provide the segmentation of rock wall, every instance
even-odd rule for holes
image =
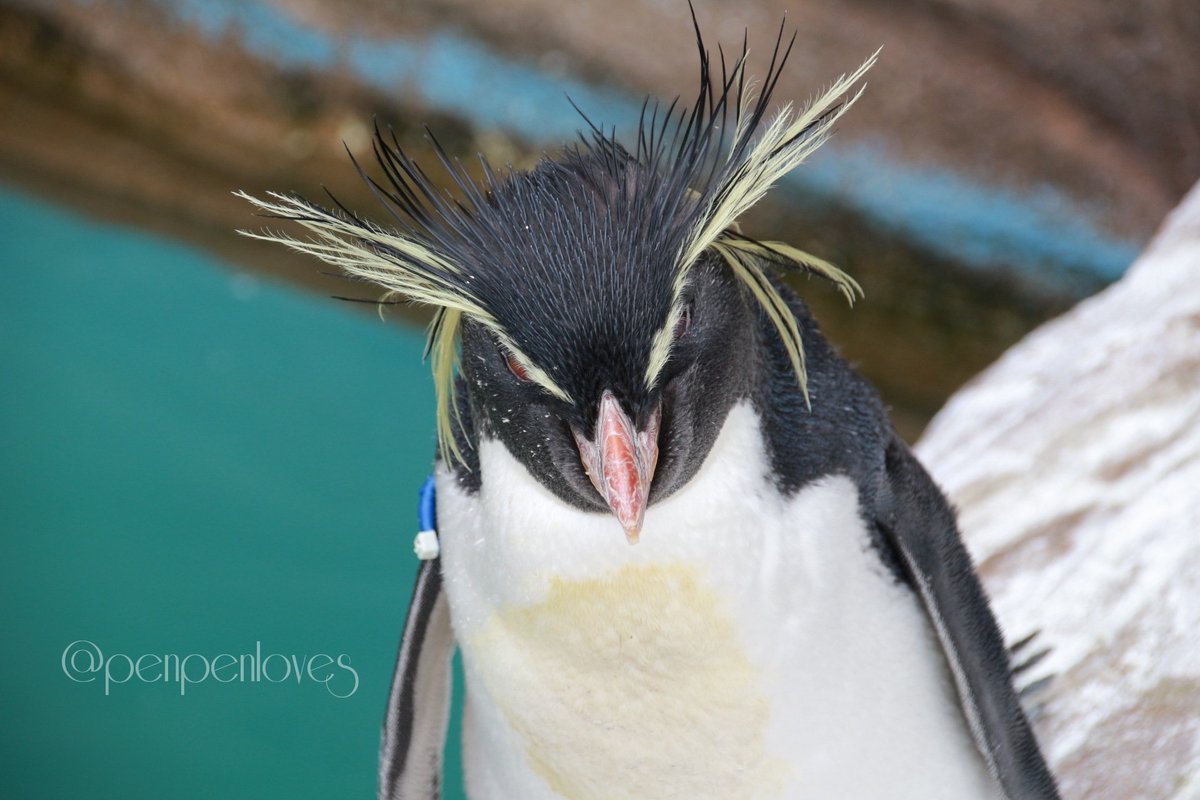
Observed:
[[[789,241],[834,261],[861,280],[868,297],[852,311],[820,282],[798,285],[831,339],[879,387],[904,435],[914,437],[951,392],[1029,330],[1119,276],[1200,168],[1200,83],[1196,82],[1200,6],[1192,0],[1160,0],[1102,8],[1079,0],[1055,4],[937,0],[915,3],[761,0],[733,4],[696,0],[696,12],[709,46],[737,47],[748,34],[753,72],[761,75],[781,19],[799,36],[775,97],[798,103],[883,45],[865,96],[830,143],[744,220],[748,234]],[[346,147],[369,163],[371,118],[396,127],[403,143],[426,164],[425,123],[457,157],[523,165],[573,137],[581,122],[563,95],[568,94],[599,121],[629,129],[645,95],[688,98],[695,89],[697,54],[687,4],[652,0],[500,0],[484,4],[457,0],[0,0],[0,182],[12,182],[96,214],[185,239],[255,271],[302,282],[326,295],[368,295],[364,287],[337,285],[302,260],[232,234],[254,221],[231,190],[293,189],[317,197],[323,184],[370,217],[374,203],[346,159]]]
[[[919,454],[959,508],[961,525],[1008,634],[1015,637],[1040,628],[1042,643],[1054,648],[1038,669],[1056,675],[1045,694],[1038,729],[1068,798],[1200,798],[1200,285],[1200,184],[1196,185],[1123,280],[1029,335],[953,398],[933,420],[918,446]]]

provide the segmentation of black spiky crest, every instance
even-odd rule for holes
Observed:
[[[645,365],[639,377],[647,389],[654,387],[670,355],[673,331],[683,312],[682,298],[691,267],[705,251],[716,252],[751,291],[782,335],[802,390],[807,394],[802,345],[796,320],[763,271],[769,265],[804,270],[831,279],[852,303],[860,286],[831,264],[785,244],[752,240],[736,232],[736,220],[776,182],[825,141],[833,125],[863,91],[847,96],[878,54],[797,112],[786,103],[764,127],[770,100],[797,36],[785,40],[781,25],[761,92],[756,93],[746,74],[747,40],[731,64],[720,47],[718,77],[692,12],[700,60],[699,92],[691,107],[644,102],[635,145],[629,150],[584,115],[588,130],[556,160],[544,159],[532,172],[495,171],[481,155],[482,178],[476,179],[429,134],[434,154],[460,196],[441,188],[400,146],[393,132],[376,129],[372,147],[384,180],[378,181],[354,163],[398,228],[389,231],[338,204],[332,211],[294,195],[270,193],[266,200],[239,193],[268,216],[296,221],[312,234],[306,241],[268,232],[246,235],[277,241],[339,267],[350,276],[383,286],[388,294],[436,307],[428,338],[438,396],[438,431],[443,453],[459,455],[450,423],[457,334],[464,314],[488,328],[534,382],[565,403],[576,401],[562,383],[567,363],[581,355],[569,350],[567,333],[584,323],[571,312],[581,290],[614,298],[627,315],[606,318],[602,338],[622,346],[583,356],[626,359]],[[545,330],[517,334],[516,327],[539,323]],[[628,295],[634,281],[640,289],[636,298]]]

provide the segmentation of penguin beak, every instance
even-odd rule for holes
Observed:
[[[658,455],[658,438],[662,407],[655,408],[643,431],[637,432],[612,392],[606,390],[601,399],[594,440],[590,441],[572,429],[585,472],[618,519],[630,544],[638,543]]]

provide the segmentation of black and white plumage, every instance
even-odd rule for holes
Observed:
[[[485,173],[478,182],[442,155],[464,198],[442,194],[399,148],[377,136],[376,152],[386,178],[372,184],[394,216],[394,230],[287,195],[252,201],[268,214],[298,221],[314,235],[307,241],[266,234],[407,298],[437,306],[429,343],[439,387],[438,521],[443,555],[422,567],[403,639],[384,731],[379,795],[385,798],[437,797],[450,694],[449,663],[455,645],[462,650],[468,685],[464,741],[468,789],[475,798],[1057,797],[1055,789],[1012,685],[1005,647],[945,499],[894,432],[875,393],[826,343],[804,305],[780,282],[777,272],[795,268],[828,277],[852,300],[858,285],[833,266],[789,246],[746,239],[736,228],[737,218],[826,138],[873,59],[802,109],[767,114],[772,89],[788,57],[780,38],[759,95],[747,87],[745,53],[714,71],[702,43],[700,92],[691,108],[646,109],[636,143],[627,148],[596,127],[573,148],[527,172]]]

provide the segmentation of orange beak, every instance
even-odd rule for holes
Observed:
[[[643,431],[638,433],[611,391],[606,390],[601,399],[594,440],[589,441],[575,431],[575,437],[585,471],[620,523],[630,544],[638,542],[648,501],[648,496],[658,457],[658,437],[661,414],[659,407],[655,409]]]

